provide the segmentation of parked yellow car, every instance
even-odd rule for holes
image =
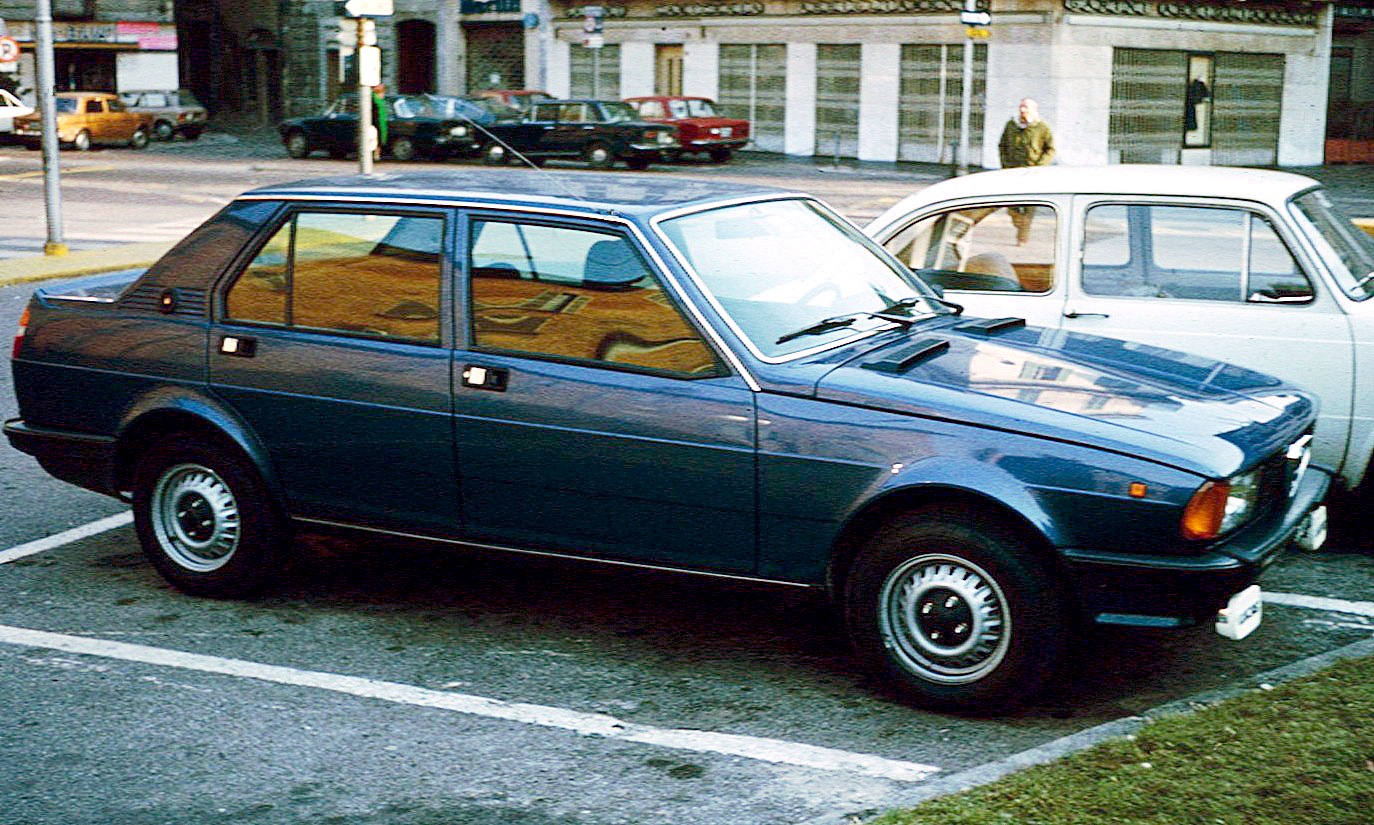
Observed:
[[[57,93],[54,98],[59,144],[85,152],[96,144],[127,145],[140,150],[148,144],[151,131],[151,116],[141,113],[130,112],[116,94],[78,91]],[[39,111],[14,120],[14,136],[28,148],[38,148],[42,138],[42,126]]]

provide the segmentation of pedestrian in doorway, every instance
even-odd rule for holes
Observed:
[[[1052,131],[1047,123],[1040,118],[1036,101],[1030,98],[1023,98],[1019,103],[1018,116],[1008,121],[999,142],[999,159],[1003,168],[1012,168],[1050,165],[1055,155]],[[1029,238],[1034,207],[1012,207],[1011,218],[1016,229],[1018,245],[1024,245]]]

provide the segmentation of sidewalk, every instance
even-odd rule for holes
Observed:
[[[0,287],[44,280],[147,267],[160,258],[176,242],[148,242],[74,252],[64,256],[37,256],[0,260]]]

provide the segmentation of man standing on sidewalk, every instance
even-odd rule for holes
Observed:
[[[1052,132],[1048,124],[1040,119],[1036,102],[1030,98],[1024,98],[1019,102],[1018,117],[1008,120],[999,143],[999,157],[1002,168],[1009,168],[1050,165],[1055,154]],[[1029,238],[1033,207],[1013,207],[1011,211],[1011,218],[1016,228],[1018,245],[1024,245]]]

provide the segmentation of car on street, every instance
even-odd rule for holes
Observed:
[[[178,135],[193,141],[198,139],[207,127],[208,112],[189,90],[177,90],[145,90],[120,92],[120,96],[129,111],[149,114],[152,118],[152,136],[160,141],[171,141]]]
[[[1243,638],[1262,621],[1258,575],[1292,543],[1320,546],[1329,474],[1309,462],[1316,405],[1281,379],[1196,356],[993,318],[967,317],[835,212],[806,194],[721,182],[553,172],[531,175],[469,170],[318,179],[245,192],[147,269],[63,283],[36,291],[20,321],[11,359],[19,414],[3,432],[58,479],[131,501],[143,551],[166,580],[189,593],[237,597],[268,585],[289,555],[293,529],[342,531],[826,591],[839,605],[859,657],[924,705],[1003,711],[1033,697],[1060,669],[1085,623],[1173,629],[1210,621],[1227,637]]]
[[[734,152],[747,144],[750,137],[750,125],[748,120],[726,117],[720,113],[718,105],[708,98],[681,96],[646,96],[625,99],[643,120],[668,123],[678,128],[679,154],[691,152],[706,153],[714,163],[727,163]]]
[[[526,113],[532,104],[544,100],[550,100],[554,97],[543,90],[519,89],[494,89],[477,91],[476,96],[493,100]]]
[[[631,170],[642,170],[678,148],[676,130],[669,126],[643,121],[626,103],[586,99],[541,100],[533,104],[522,119],[492,125],[483,154],[484,161],[491,165],[505,164],[521,158],[538,165],[551,158],[582,159],[595,169],[609,168],[622,159]]]
[[[480,152],[484,142],[481,131],[474,125],[483,121],[494,122],[505,110],[488,101],[429,95],[398,95],[384,98],[388,111],[386,144],[381,148],[384,154],[400,161],[474,155]],[[288,119],[279,124],[278,130],[285,148],[292,158],[304,158],[320,150],[335,158],[343,158],[358,151],[358,102],[356,93],[341,96],[320,115]]]
[[[1055,166],[982,173],[936,183],[893,206],[865,229],[896,256],[973,313],[1019,317],[1044,328],[1090,333],[1185,351],[1275,374],[1318,395],[1322,406],[1314,441],[1314,460],[1335,470],[1345,491],[1358,490],[1367,476],[1374,447],[1374,256],[1374,240],[1342,213],[1316,179],[1284,172],[1238,168],[1124,165],[1101,168]]]
[[[121,99],[115,93],[77,91],[57,93],[53,96],[59,145],[85,152],[97,144],[112,145],[126,145],[135,149],[145,148],[150,140],[152,120],[147,114],[128,111]],[[14,119],[14,135],[19,142],[31,149],[39,149],[42,139],[42,126],[40,113],[36,111]]]

